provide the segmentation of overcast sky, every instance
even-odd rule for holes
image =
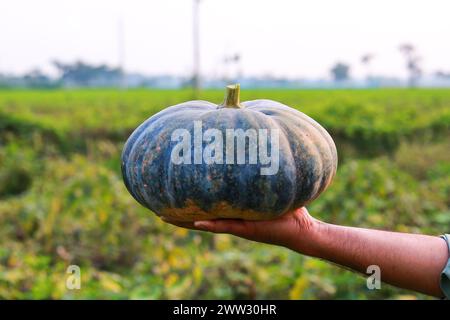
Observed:
[[[375,54],[371,69],[371,73],[405,77],[404,61],[398,49],[399,43],[410,42],[416,46],[419,54],[423,57],[423,69],[429,73],[442,69],[450,72],[450,0],[378,0],[374,1],[354,0],[202,0],[200,7],[201,45],[201,69],[203,74],[218,75],[226,71],[222,62],[225,55],[237,52],[242,55],[241,68],[245,75],[270,75],[293,77],[328,77],[330,65],[339,60],[350,64],[352,76],[363,77],[366,71],[360,62],[361,55],[369,52]],[[93,63],[107,63],[116,66],[119,62],[119,24],[123,25],[126,70],[154,74],[189,75],[192,71],[192,0],[38,0],[0,0],[0,72],[22,73],[38,67],[51,71],[49,60],[56,59],[68,62],[80,59]]]

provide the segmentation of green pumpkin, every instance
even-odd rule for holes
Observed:
[[[222,218],[232,218],[252,220],[273,219],[291,210],[304,206],[319,196],[330,184],[336,172],[337,164],[337,154],[334,142],[324,128],[311,118],[299,111],[277,102],[269,100],[257,100],[239,103],[239,85],[228,86],[224,103],[219,105],[204,101],[190,101],[166,108],[148,119],[133,132],[124,146],[122,157],[122,171],[125,184],[132,196],[140,203],[160,216],[181,221],[191,221]]]

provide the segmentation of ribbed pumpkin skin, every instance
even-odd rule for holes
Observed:
[[[255,100],[242,103],[243,109],[219,108],[215,104],[204,101],[191,101],[167,108],[151,117],[136,129],[129,138],[125,145],[122,156],[122,171],[125,184],[132,196],[141,204],[161,216],[183,221],[190,221],[221,218],[235,218],[251,220],[272,219],[288,211],[308,204],[327,188],[335,174],[337,166],[337,154],[335,144],[327,131],[315,121],[301,112],[277,102],[269,100]],[[176,165],[171,162],[171,152],[176,143],[171,141],[172,132],[179,128],[186,128],[194,137],[193,126],[194,120],[202,120],[203,132],[210,128],[220,129],[224,133],[226,128],[241,129],[280,129],[279,142],[280,149],[279,160],[279,171],[274,175],[260,175],[261,164],[224,164],[186,164]]]

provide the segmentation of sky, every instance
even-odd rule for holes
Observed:
[[[202,76],[219,76],[239,70],[246,76],[271,76],[294,78],[327,78],[331,67],[337,60],[350,64],[352,77],[363,77],[367,74],[401,77],[406,77],[405,62],[398,48],[401,43],[413,43],[422,59],[422,68],[427,74],[440,70],[450,71],[450,0],[309,0],[200,0],[200,42],[201,70]],[[23,73],[36,68],[52,73],[51,61],[55,59],[65,62],[80,60],[95,64],[106,63],[115,66],[122,64],[127,72],[139,72],[151,75],[162,74],[186,76],[192,73],[193,64],[192,27],[193,0],[38,0],[1,0],[0,5],[0,73]],[[224,57],[237,53],[242,57],[239,66],[225,66]],[[367,53],[375,54],[369,68],[361,63],[361,56]]]

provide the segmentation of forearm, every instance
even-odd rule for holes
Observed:
[[[352,269],[359,272],[365,273],[368,266],[377,265],[381,269],[381,281],[400,287],[417,291],[434,296],[441,297],[442,293],[439,286],[440,273],[443,269],[448,259],[448,249],[445,242],[438,237],[373,230],[340,226],[318,222],[309,232],[310,241],[299,240],[290,247],[301,253],[327,260]]]
[[[440,275],[444,268],[448,259],[448,248],[446,242],[438,237],[373,230],[333,225],[321,222],[311,217],[305,207],[291,211],[275,220],[259,221],[231,220],[224,219],[204,221],[198,221],[194,224],[174,221],[167,221],[179,226],[219,233],[230,233],[250,240],[285,246],[300,253],[327,260],[363,273],[372,265],[379,266],[381,273],[381,281],[400,287],[439,297],[443,296],[439,285]]]

